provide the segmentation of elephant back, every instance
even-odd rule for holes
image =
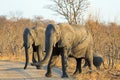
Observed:
[[[72,46],[73,41],[75,37],[75,33],[74,35],[75,32],[72,26],[68,24],[64,24],[66,23],[62,24],[58,24],[58,25],[60,29],[59,28],[60,32],[60,40],[58,44],[59,44],[59,47],[64,47],[64,46],[68,47],[68,48]]]

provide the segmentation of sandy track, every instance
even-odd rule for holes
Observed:
[[[28,65],[28,68],[25,70],[23,69],[24,65],[25,64],[21,62],[17,62],[5,61],[0,61],[0,80],[63,80],[65,79],[61,78],[61,74],[62,74],[60,69],[58,68],[54,68],[53,71],[53,77],[49,78],[48,78],[44,76],[46,72],[46,67],[44,67],[41,69],[39,69],[39,70],[34,67],[35,66]]]

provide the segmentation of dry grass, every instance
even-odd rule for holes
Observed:
[[[100,23],[96,20],[88,19],[87,23],[85,23],[89,26],[87,28],[90,30],[93,36],[94,42],[94,50],[97,51],[104,56],[105,60],[106,67],[108,64],[109,66],[109,69],[105,69],[102,67],[101,71],[97,71],[95,68],[95,72],[91,73],[87,73],[86,71],[88,71],[88,68],[83,69],[83,73],[76,76],[77,79],[80,80],[120,80],[120,46],[120,25],[117,25],[117,23],[107,23],[109,24]],[[22,34],[23,36],[23,31],[25,27],[32,27],[36,25],[36,22],[30,19],[24,19],[24,18],[16,20],[6,19],[6,17],[2,16],[0,18],[0,60],[5,60],[20,61],[24,62],[25,60],[25,56],[24,49],[21,49],[23,41]],[[53,23],[53,21],[45,20],[38,18],[37,17],[37,26],[45,26],[49,23]],[[69,65],[69,72],[72,73],[75,67],[75,61],[73,60],[71,65]],[[110,58],[110,64],[107,62],[109,59]],[[56,65],[61,66],[60,62]],[[108,56],[109,54],[110,56],[109,58]],[[112,67],[113,65],[113,69]]]

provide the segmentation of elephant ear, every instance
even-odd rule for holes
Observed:
[[[33,42],[37,41],[36,40],[36,34],[34,28],[30,30],[31,37]]]
[[[71,44],[75,37],[75,32],[71,25],[67,24],[59,24],[60,31],[61,31],[60,35],[60,39],[58,43],[58,46],[61,47],[67,46],[65,47],[71,47]]]
[[[34,42],[36,46],[43,44],[44,44],[44,40],[45,34],[44,36],[45,28],[41,27],[33,27],[32,31],[31,29],[31,34],[33,38]]]
[[[36,27],[35,30],[34,30],[36,35],[34,39],[35,39],[35,45],[40,45],[44,44],[45,32],[45,28],[41,27]]]
[[[60,43],[58,41],[60,40],[60,36],[61,32],[60,27],[58,25],[54,25],[55,31],[55,35],[56,35],[53,45],[54,45],[54,47],[57,42]]]

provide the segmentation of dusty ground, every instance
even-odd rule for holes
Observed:
[[[106,68],[103,67],[103,65],[101,65],[101,69],[99,70],[97,70],[94,66],[93,68],[93,72],[91,73],[89,72],[89,68],[88,67],[84,68],[82,68],[82,73],[78,75],[76,75],[76,79],[79,80],[120,80],[120,64],[116,64],[115,63],[114,68],[112,68],[108,69],[106,66],[105,64],[105,66]],[[74,72],[75,68],[76,67],[73,68],[74,65],[75,67],[75,64],[70,65],[72,64],[69,65],[69,70],[68,71]],[[71,60],[70,59],[69,63],[73,62]]]
[[[44,68],[40,70],[38,70],[34,67],[29,65],[27,69],[25,70],[23,69],[24,65],[24,63],[20,62],[14,62],[6,60],[5,61],[1,60],[0,61],[0,80],[61,80],[60,74],[61,76],[61,70],[57,68],[54,68],[53,71],[53,75],[54,73],[53,77],[49,78],[46,78],[44,75],[46,71],[46,67],[42,67]],[[63,78],[62,80],[64,80]]]
[[[41,79],[46,80],[67,80],[62,78],[61,77],[62,73],[61,68],[61,61],[57,62],[57,68],[54,68],[53,70],[53,74],[52,78],[47,78],[44,76],[46,72],[46,66],[45,66],[40,70],[38,70],[34,67],[29,64],[27,69],[25,70],[23,69],[24,65],[24,61],[20,61],[16,56],[11,58],[9,57],[10,58],[4,57],[4,58],[2,57],[0,61],[0,80],[7,80],[5,79],[10,80],[43,80]],[[75,61],[71,59],[70,59],[68,63],[69,63],[68,71],[70,75],[71,78],[66,79],[69,80],[74,80],[72,79],[79,80],[120,80],[120,65],[119,63],[115,65],[116,66],[112,69],[104,69],[102,65],[101,67],[101,70],[96,70],[95,66],[94,69],[95,70],[91,73],[89,73],[89,71],[88,67],[84,68],[83,67],[83,72],[80,74],[73,77],[72,74],[74,72],[75,68]]]

